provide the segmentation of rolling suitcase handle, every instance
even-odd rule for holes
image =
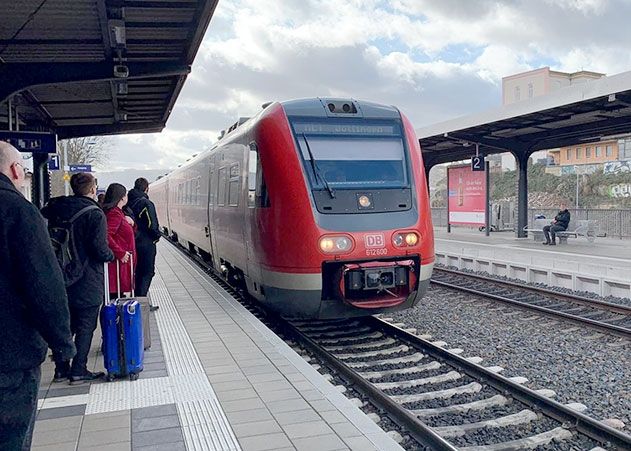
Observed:
[[[130,252],[130,260],[129,258],[130,266],[130,272],[131,298],[135,298],[134,281],[134,266],[133,253]],[[117,271],[117,290],[118,298],[122,298],[121,288],[120,265],[120,261],[116,259]]]
[[[104,297],[104,305],[109,305],[110,301],[109,284],[109,271],[108,262],[104,262],[104,286],[105,290]]]

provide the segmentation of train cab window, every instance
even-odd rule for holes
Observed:
[[[362,123],[340,122],[310,122],[294,121],[293,126],[295,135],[308,177],[314,189],[322,189],[328,187],[335,189],[364,189],[403,188],[409,186],[407,164],[401,124],[395,121],[389,122]]]
[[[241,192],[240,187],[240,171],[239,164],[235,163],[230,166],[229,193],[229,206],[238,206],[239,196]]]
[[[225,206],[226,196],[227,171],[227,167],[221,167],[218,172],[218,178],[217,201],[217,206]]]

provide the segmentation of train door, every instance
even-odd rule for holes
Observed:
[[[210,252],[213,260],[213,264],[217,269],[219,266],[219,258],[216,252],[217,247],[216,236],[216,227],[214,226],[215,210],[217,202],[217,188],[216,165],[216,155],[210,156],[209,169],[208,198],[208,206],[207,210],[208,214],[208,220],[206,230],[206,234],[209,240]]]
[[[256,229],[256,178],[258,158],[258,150],[255,142],[251,142],[248,147],[247,166],[247,203],[244,209],[245,239],[247,258],[247,272],[252,278],[253,272],[258,266],[255,258],[254,243],[255,238],[254,233]]]
[[[164,195],[164,203],[166,223],[162,225],[162,228],[168,230],[168,234],[170,235],[172,234],[171,221],[171,215],[170,211],[171,203],[170,180],[167,178],[164,183],[165,184]]]

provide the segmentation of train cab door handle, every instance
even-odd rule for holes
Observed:
[[[204,227],[206,237],[209,237],[210,235],[210,230],[208,225]]]

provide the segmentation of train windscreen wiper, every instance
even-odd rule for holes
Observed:
[[[325,188],[328,192],[331,198],[335,198],[335,193],[333,189],[329,185],[326,179],[320,170],[318,166],[307,139],[304,133],[302,135],[305,142],[308,154],[309,154],[311,166],[314,176],[316,183],[318,178],[321,180]]]

